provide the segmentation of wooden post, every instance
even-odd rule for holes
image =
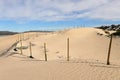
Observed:
[[[18,43],[20,39],[19,38],[19,33],[18,36]]]
[[[23,41],[24,39],[24,32],[23,34]]]
[[[20,33],[20,43],[21,47],[20,48],[21,54],[23,54],[22,48],[22,44],[21,35]]]
[[[38,37],[37,32],[36,33],[36,37]]]
[[[107,61],[107,65],[110,65],[110,60],[109,62],[111,50],[112,40],[112,34],[111,34],[109,46],[108,54]]]
[[[29,43],[30,47],[30,54],[29,58],[33,58],[32,54],[32,50],[31,46],[32,48],[32,43],[31,42]]]
[[[69,61],[69,38],[67,38],[67,61]]]
[[[44,43],[44,49],[45,57],[45,61],[47,61],[47,57],[46,50],[46,43]]]
[[[28,33],[28,40],[30,38],[29,31]]]

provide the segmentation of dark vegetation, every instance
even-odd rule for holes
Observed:
[[[97,28],[105,30],[111,30],[116,31],[120,31],[120,24],[117,25],[113,24],[111,25],[103,26],[97,27]]]
[[[101,26],[96,28],[104,30],[107,34],[108,32],[106,31],[112,31],[110,30],[115,31],[117,32],[113,33],[111,33],[115,36],[120,36],[120,24],[114,25],[116,24],[114,24],[107,26]]]
[[[115,36],[120,36],[120,30],[118,31],[117,31],[114,33],[112,34]]]

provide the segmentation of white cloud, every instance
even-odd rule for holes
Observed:
[[[105,4],[106,5],[103,5],[96,9],[90,12],[89,11],[88,17],[91,18],[95,18],[109,20],[120,20],[120,9],[119,11],[120,7],[120,1],[118,0],[114,0],[110,2]]]
[[[15,19],[19,20],[23,19],[30,20],[36,20],[53,21],[63,20],[74,19],[86,17],[94,19],[95,18],[111,20],[120,20],[120,13],[119,8],[120,10],[120,5],[119,0],[0,0],[0,19]]]

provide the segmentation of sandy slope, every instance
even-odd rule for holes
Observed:
[[[101,36],[96,33],[100,33],[105,34],[102,30],[100,30],[92,28],[81,28],[77,29],[72,29],[51,33],[30,33],[29,35],[29,39],[26,39],[22,41],[24,47],[28,48],[23,50],[23,55],[20,55],[20,49],[16,52],[12,50],[8,52],[9,55],[0,58],[0,66],[1,64],[0,73],[0,80],[120,80],[120,56],[120,52],[119,48],[120,48],[119,38],[114,38],[113,40],[111,56],[110,61],[111,61],[111,65],[107,66],[106,63],[107,54],[109,42],[109,38],[103,35]],[[70,62],[67,62],[66,59],[67,38],[71,39],[70,40]],[[47,45],[47,50],[48,62],[44,62],[44,48],[43,44],[46,43]],[[29,42],[33,43],[32,44],[32,51],[34,59],[29,59],[28,57],[30,52],[29,51]],[[24,34],[24,38],[28,38],[28,33]],[[20,47],[20,43],[18,43],[17,48],[19,48]],[[14,41],[9,42],[9,45],[13,43]],[[8,45],[4,44],[5,45],[4,49],[5,49],[7,45],[8,48]],[[17,35],[16,37],[12,38],[13,39],[17,39]]]
[[[47,45],[47,52],[49,60],[53,60],[60,59],[60,58],[65,59],[66,57],[67,42],[67,38],[71,39],[70,40],[70,53],[71,59],[77,58],[80,59],[89,59],[102,60],[106,60],[107,52],[108,52],[109,38],[105,36],[101,36],[96,34],[99,33],[105,33],[101,30],[100,30],[92,28],[81,28],[79,29],[75,29],[67,30],[60,32],[45,34],[41,35],[38,37],[34,37],[26,41],[23,41],[23,46],[24,46],[28,47],[28,49],[22,51],[25,55],[29,55],[29,47],[29,42],[32,42],[33,46],[32,45],[33,56],[38,59],[42,59],[42,56],[44,59],[44,48],[43,44],[46,43]],[[120,47],[119,38],[114,38],[113,41],[113,47],[111,56],[111,60],[116,60],[120,59],[120,57],[118,53],[120,53],[119,49]],[[20,44],[18,44],[18,47],[20,47]]]
[[[2,53],[6,51],[10,46],[11,48],[11,45],[15,43],[17,39],[17,36],[15,35],[11,36],[8,36],[0,37],[0,53]]]

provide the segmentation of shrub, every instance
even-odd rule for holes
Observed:
[[[107,34],[111,34],[107,31],[103,31]]]
[[[115,36],[120,36],[120,30],[118,31],[117,31],[114,33],[112,34]]]

